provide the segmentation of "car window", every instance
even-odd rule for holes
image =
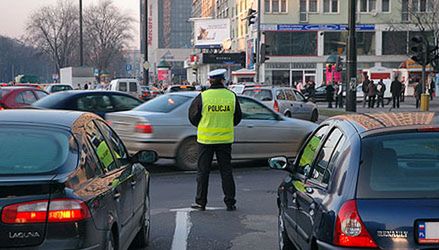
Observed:
[[[338,160],[342,152],[343,147],[346,140],[346,136],[342,136],[337,145],[334,151],[328,166],[326,169],[322,182],[325,185],[329,184],[331,177],[333,174],[337,165],[336,165],[338,162]]]
[[[290,89],[286,89],[284,90],[286,98],[286,99],[290,101],[296,101],[295,95],[294,94],[292,90]]]
[[[49,95],[45,92],[36,90],[34,91],[36,92],[34,92],[38,98],[39,99],[41,99]]]
[[[435,132],[406,132],[400,133],[384,134],[363,138],[361,146],[361,153],[360,170],[357,188],[357,197],[363,199],[406,199],[439,198],[439,160],[439,133]]]
[[[277,120],[278,116],[273,112],[263,105],[252,100],[248,98],[244,98],[238,97],[240,105],[242,112],[242,119],[261,120]]]
[[[278,90],[275,91],[275,95],[277,100],[286,100],[285,94],[284,94],[283,90],[278,89]]]
[[[118,90],[123,92],[127,92],[127,82],[119,82],[118,89]]]
[[[297,101],[299,101],[303,102],[307,99],[303,96],[303,94],[297,91],[294,91]]]
[[[260,89],[254,88],[256,89],[247,89],[243,91],[243,95],[249,96],[256,99],[260,101],[271,101],[273,100],[272,91],[267,89]]]
[[[112,111],[113,107],[109,97],[105,95],[90,95],[88,96],[83,96],[78,98],[77,101],[77,106],[78,110],[82,111],[95,112],[105,112]]]
[[[153,99],[133,109],[139,111],[153,112],[164,113],[168,113],[185,103],[193,98],[188,96],[167,94],[169,95],[163,95]]]
[[[22,104],[31,104],[38,100],[36,98],[32,91],[28,90],[27,90],[18,94],[15,99],[17,103]]]
[[[323,180],[328,166],[336,146],[340,140],[343,135],[339,129],[334,129],[329,135],[325,141],[320,151],[319,152],[314,165],[312,174],[310,177],[313,181],[319,184],[327,184]]]
[[[300,155],[297,159],[297,163],[296,172],[301,175],[308,176],[311,170],[311,166],[313,161],[314,161],[315,156],[324,136],[325,136],[329,126],[325,125],[325,126],[318,128],[311,137],[307,140],[306,144],[303,148]]]
[[[73,88],[71,86],[67,85],[53,85],[51,88],[51,92],[53,93],[63,91],[73,90]]]
[[[142,104],[142,102],[130,96],[118,95],[112,95],[111,97],[114,110],[117,111],[121,111],[130,110]]]
[[[138,91],[138,87],[136,82],[130,82],[129,85],[130,92],[136,92]]]
[[[129,161],[129,155],[122,141],[114,131],[107,125],[104,122],[97,120],[96,123],[109,144],[114,155],[119,165],[126,165]]]
[[[110,171],[116,169],[118,166],[115,160],[114,155],[110,147],[104,137],[98,129],[94,122],[90,121],[91,122],[87,123],[85,129],[87,138],[96,154],[97,155],[102,166],[105,170]]]

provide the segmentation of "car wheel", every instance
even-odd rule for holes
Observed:
[[[198,144],[195,138],[190,138],[184,140],[177,151],[176,161],[177,165],[178,168],[182,170],[197,170],[198,154]]]
[[[285,116],[291,118],[292,116],[290,112],[289,111],[285,113]]]
[[[312,122],[316,122],[318,119],[318,112],[315,108],[312,112],[311,119]]]
[[[142,218],[142,227],[140,231],[137,234],[133,242],[133,243],[136,247],[143,248],[148,246],[150,235],[150,202],[149,195],[148,193],[145,199],[145,210],[144,215]]]
[[[112,231],[110,231],[108,238],[110,240],[108,240],[106,249],[109,250],[115,250],[117,249],[115,245],[115,241],[114,236]]]
[[[279,235],[278,240],[279,246],[279,250],[296,250],[295,246],[294,245],[289,238],[285,230],[284,223],[281,214],[281,212],[279,212],[278,221],[278,231]]]

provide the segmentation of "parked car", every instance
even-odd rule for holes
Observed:
[[[29,106],[38,100],[47,96],[48,96],[48,93],[42,90],[31,87],[18,87],[13,86],[9,87],[0,87],[0,110],[7,109],[14,109],[21,108]]]
[[[170,85],[172,86],[168,86],[165,90],[164,93],[182,92],[189,91],[196,91],[196,87],[189,85]]]
[[[2,156],[0,164],[0,186],[2,191],[0,198],[1,222],[0,232],[2,236],[0,248],[18,249],[127,249],[133,240],[140,247],[145,247],[148,242],[150,226],[149,188],[150,176],[144,166],[153,163],[157,158],[155,151],[142,151],[130,157],[124,145],[115,132],[99,117],[91,113],[34,110],[14,110],[0,112],[0,155]]]
[[[234,84],[229,86],[228,88],[237,94],[241,94],[243,93],[245,89],[250,88],[256,87],[260,87],[264,86],[262,84],[250,83],[245,83],[241,84]]]
[[[142,94],[140,99],[144,101],[147,101],[156,97],[162,93],[158,88],[151,86],[141,86],[141,88]]]
[[[257,88],[249,88],[244,90],[242,94],[248,96],[252,97],[260,101],[270,107],[273,107],[274,110],[288,117],[292,117],[307,120],[314,122],[318,120],[318,109],[316,104],[308,101],[301,93],[291,88],[285,87],[259,87]]]
[[[54,93],[58,92],[65,91],[73,90],[73,87],[69,84],[50,84],[45,87],[45,91],[51,94]]]
[[[439,244],[437,234],[439,226],[439,165],[438,161],[439,129],[438,120],[434,113],[424,112],[412,113],[392,113],[358,114],[334,117],[322,123],[308,138],[300,150],[294,162],[290,163],[285,156],[269,159],[270,168],[286,170],[289,174],[279,187],[277,202],[279,210],[279,249],[356,249],[360,248],[377,249],[424,249],[437,248]]]
[[[191,103],[200,92],[179,92],[162,95],[130,111],[107,114],[107,119],[121,136],[131,152],[146,148],[155,150],[161,158],[175,159],[179,168],[185,170],[197,170],[198,145],[196,141],[197,129],[189,123],[188,110]],[[303,140],[317,125],[306,121],[287,118],[280,115],[256,100],[245,96],[239,96],[239,100],[243,114],[243,120],[235,129],[235,141],[232,154],[234,160],[244,159],[248,160],[267,159],[271,156],[282,154],[294,157]]]
[[[67,91],[56,93],[34,103],[32,106],[36,108],[48,109],[71,110],[91,112],[99,115],[104,118],[107,113],[121,111],[130,110],[138,106],[144,102],[126,93],[115,91],[101,91],[79,90],[77,91]]]
[[[127,78],[129,79],[116,79],[111,81],[109,86],[109,90],[114,91],[118,91],[127,93],[137,98],[141,98],[142,93],[141,90],[141,86],[137,79],[131,79]]]

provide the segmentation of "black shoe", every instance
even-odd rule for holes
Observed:
[[[190,208],[195,209],[199,211],[205,211],[206,209],[206,207],[202,205],[200,205],[196,203],[195,203],[190,206],[192,207]]]
[[[229,211],[235,211],[236,210],[236,206],[234,205],[228,205],[226,210]]]

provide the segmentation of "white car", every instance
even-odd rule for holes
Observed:
[[[72,85],[68,84],[51,84],[47,86],[46,86],[44,90],[50,94],[58,92],[67,91],[73,90],[73,89]]]
[[[111,81],[110,86],[110,90],[115,91],[119,91],[127,93],[137,98],[141,98],[142,94],[141,86],[139,82],[135,79],[131,79],[127,78],[128,79],[116,79]]]

